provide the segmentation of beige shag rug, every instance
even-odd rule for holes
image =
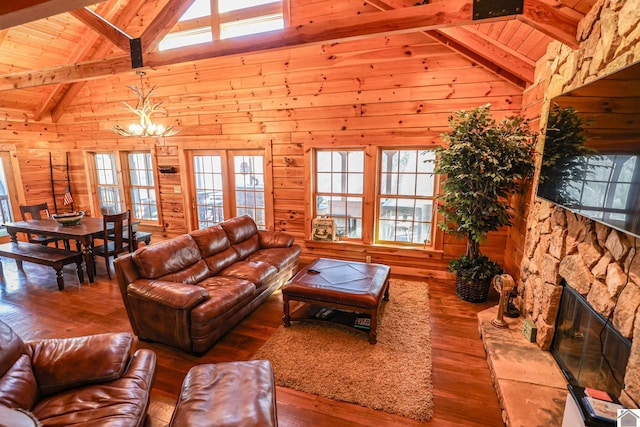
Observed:
[[[270,360],[273,366],[276,384],[282,386],[336,400],[348,402],[421,421],[429,420],[433,414],[432,387],[431,374],[432,370],[428,288],[426,283],[391,279],[390,287],[390,300],[383,303],[379,319],[377,345],[369,344],[367,335],[326,324],[295,322],[288,328],[281,326],[252,358]]]

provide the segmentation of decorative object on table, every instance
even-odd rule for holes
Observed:
[[[459,111],[449,118],[450,133],[441,135],[448,147],[438,149],[438,162],[435,171],[445,177],[442,194],[437,197],[440,202],[438,209],[444,220],[438,224],[439,228],[460,238],[467,238],[466,254],[449,262],[449,270],[456,273],[456,291],[461,299],[471,302],[483,302],[487,299],[491,279],[502,272],[498,264],[480,253],[480,243],[486,241],[488,233],[511,225],[512,213],[508,198],[514,194],[523,192],[523,182],[531,177],[534,171],[535,135],[529,128],[528,122],[520,116],[505,118],[499,123],[491,117],[489,104],[468,111]]]
[[[322,241],[333,241],[337,240],[336,229],[336,223],[333,218],[325,217],[319,217],[312,220],[312,239]]]
[[[133,107],[124,102],[125,108],[139,117],[139,122],[130,124],[127,129],[123,128],[118,125],[111,128],[114,132],[127,137],[167,137],[177,134],[179,131],[170,126],[166,127],[161,124],[157,124],[152,121],[152,116],[157,113],[166,111],[160,108],[162,102],[152,103],[150,99],[157,86],[152,87],[147,93],[145,90],[143,79],[146,73],[142,71],[135,71],[140,78],[140,86],[129,85],[127,87],[133,91],[138,98],[137,105]]]
[[[70,213],[53,214],[52,217],[55,221],[64,226],[71,226],[79,224],[86,213],[80,209],[79,211],[69,212]]]
[[[504,316],[511,318],[518,318],[521,314],[519,309],[515,306],[514,301],[518,296],[517,286],[515,287],[509,292],[505,308]]]
[[[500,298],[498,306],[498,310],[496,318],[491,321],[491,323],[494,327],[501,328],[508,328],[508,324],[504,321],[503,317],[509,300],[508,296],[514,288],[515,284],[512,276],[505,274],[495,276],[492,280],[492,284],[496,290],[500,294]]]

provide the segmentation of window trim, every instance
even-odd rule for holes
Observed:
[[[123,208],[132,209],[131,197],[130,190],[131,190],[128,157],[128,153],[143,153],[151,155],[154,183],[156,194],[156,206],[158,214],[158,220],[148,220],[132,217],[132,219],[144,225],[155,226],[159,226],[163,223],[162,214],[162,209],[157,162],[157,158],[153,149],[132,149],[121,148],[123,149],[101,150],[84,150],[85,170],[87,178],[88,186],[87,190],[91,212],[96,217],[102,217],[99,199],[98,200],[95,154],[113,154],[115,160],[116,174],[118,192]]]
[[[433,232],[431,244],[423,246],[416,244],[409,244],[397,242],[393,243],[376,243],[375,230],[375,225],[378,214],[377,201],[379,196],[378,192],[380,175],[379,170],[380,154],[382,149],[407,149],[411,150],[420,149],[436,149],[440,145],[432,144],[408,143],[396,146],[386,143],[370,143],[365,146],[361,145],[341,145],[330,142],[322,143],[305,143],[304,147],[306,164],[312,166],[305,169],[305,194],[308,199],[305,205],[305,240],[314,244],[353,244],[361,246],[370,246],[433,252],[443,252],[444,234],[437,226],[441,217],[438,211],[434,206],[433,221]],[[363,227],[361,240],[345,239],[334,242],[325,242],[312,240],[312,223],[315,213],[314,192],[316,179],[315,154],[316,150],[364,150],[365,157],[364,174]],[[440,182],[439,177],[436,173],[435,180],[435,198],[440,191]],[[437,206],[437,199],[433,203]]]

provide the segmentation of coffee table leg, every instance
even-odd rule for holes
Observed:
[[[384,301],[388,301],[389,299],[389,284],[387,280],[386,288],[384,293],[383,298]]]
[[[371,319],[370,321],[369,342],[371,344],[376,344],[377,342],[377,310],[372,310],[370,314]]]
[[[290,326],[290,312],[289,301],[288,297],[283,295],[283,324],[286,328]]]

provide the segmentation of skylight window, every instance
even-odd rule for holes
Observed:
[[[289,0],[195,0],[179,21],[172,31],[159,43],[159,51],[183,47],[246,35],[285,29]],[[211,12],[217,6],[218,11]]]
[[[219,13],[223,13],[252,7],[274,3],[281,3],[283,2],[280,0],[223,0],[218,0],[218,7]]]
[[[210,26],[170,33],[159,43],[159,49],[160,51],[209,42],[213,41],[213,35]]]
[[[181,22],[202,17],[211,16],[211,0],[195,0],[189,8],[182,16],[179,20]]]
[[[264,16],[243,20],[230,22],[221,24],[221,31],[220,38],[223,39],[231,38],[245,35],[254,34],[275,30],[284,29],[284,20],[282,14]]]

